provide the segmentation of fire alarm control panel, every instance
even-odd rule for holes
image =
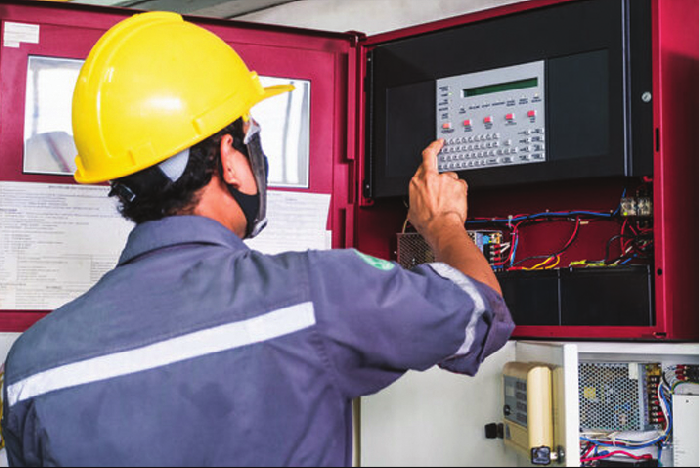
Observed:
[[[438,79],[436,92],[437,138],[443,138],[445,143],[439,156],[439,168],[440,172],[474,170],[487,167],[506,166],[540,162],[546,161],[545,131],[545,87],[544,60],[531,63],[494,69],[457,76]]]

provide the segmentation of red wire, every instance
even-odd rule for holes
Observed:
[[[580,458],[585,458],[592,452],[596,445],[591,443],[589,447],[582,457]]]
[[[576,217],[576,224],[573,232],[569,240],[565,246],[562,250],[564,251],[569,248],[571,244],[575,238],[577,234],[578,230],[580,226],[580,218]]]
[[[628,222],[629,221],[626,217],[622,225],[620,233],[620,240],[619,238],[620,243],[620,247],[621,251],[620,255],[623,255],[625,250],[624,242],[624,238],[625,228]]]
[[[560,250],[558,254],[553,254],[549,257],[555,257],[562,254],[569,248],[576,236],[580,226],[580,219],[578,216],[576,219],[576,224],[571,236],[563,248]],[[513,234],[511,238],[511,250],[515,244],[515,242],[519,235],[519,229],[518,231],[519,224],[523,223],[531,220],[524,220],[517,223],[513,226]],[[508,256],[508,260],[502,264],[496,264],[496,266],[500,266],[504,265],[509,262],[512,254],[512,249],[511,254]],[[519,267],[515,266],[508,269],[509,270],[522,269],[526,267]]]
[[[645,454],[641,456],[637,456],[625,451],[617,450],[610,453],[603,455],[595,457],[583,458],[579,461],[582,463],[608,458],[616,454],[621,454],[632,458],[636,460],[651,459],[653,458],[651,454]]]
[[[634,242],[635,239],[628,239],[622,246],[620,256],[625,255],[625,253],[630,245]]]

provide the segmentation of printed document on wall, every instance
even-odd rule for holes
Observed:
[[[11,182],[0,182],[0,310],[53,310],[82,295],[108,271],[115,267],[133,226],[118,213],[116,202],[107,196],[109,187]]]
[[[250,248],[269,255],[273,255],[289,251],[326,250],[331,248],[331,232],[326,230],[330,207],[331,195],[301,192],[289,192],[268,190],[267,209],[268,225],[259,236],[245,242]]]

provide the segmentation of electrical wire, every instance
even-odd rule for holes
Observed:
[[[637,456],[628,452],[621,450],[617,450],[601,455],[593,457],[583,459],[579,460],[583,463],[604,459],[611,457],[617,454],[625,455],[626,456],[632,458],[636,460],[642,460],[653,459],[652,455],[648,454],[640,455],[642,456]]]
[[[587,217],[595,219],[612,219],[618,216],[621,209],[621,201],[627,193],[627,188],[625,187],[615,210],[611,212],[606,212],[590,210],[556,211],[552,212],[548,211],[532,214],[526,214],[510,215],[506,218],[474,218],[466,221],[465,225],[474,224],[506,224],[511,231],[511,252],[505,260],[493,265],[501,267],[509,263],[509,269],[514,269],[519,265],[529,260],[544,259],[546,261],[526,269],[545,268],[555,268],[547,263],[557,258],[557,266],[560,261],[559,256],[568,249],[577,237],[582,217]],[[558,218],[576,219],[576,225],[570,239],[565,246],[554,254],[532,256],[515,262],[517,254],[520,235],[519,228],[521,224],[526,223],[545,221],[551,221]],[[609,255],[609,244],[606,249],[606,258],[598,263],[606,263]],[[505,254],[505,249],[500,252]]]
[[[624,237],[632,237],[624,234],[617,234],[609,239],[606,245],[605,252],[605,257],[599,262],[603,263],[607,263],[610,255],[610,249],[611,245],[616,239]]]
[[[620,211],[621,209],[621,202],[617,207],[615,211],[613,212],[612,216],[616,216]],[[625,198],[627,190],[627,188],[625,187],[622,194],[620,198],[621,200]]]
[[[665,418],[666,425],[665,432],[665,436],[664,440],[668,440],[672,426],[672,418],[671,405],[663,393],[663,385],[660,381],[657,387],[657,395],[659,400],[662,404],[660,405]]]
[[[580,226],[580,218],[577,217],[575,226],[573,231],[565,246],[555,253],[550,255],[534,256],[528,257],[512,264],[512,266],[516,266],[530,260],[538,258],[546,258],[547,260],[539,265],[536,265],[536,267],[527,268],[528,270],[533,269],[546,263],[547,263],[552,259],[559,257],[563,253],[571,246],[576,238],[577,238]]]
[[[671,405],[663,391],[663,385],[661,381],[657,387],[657,395],[661,404],[661,408],[665,418],[666,426],[664,430],[657,434],[653,439],[638,441],[627,439],[620,439],[616,438],[616,433],[583,433],[602,436],[598,440],[581,435],[580,440],[592,443],[600,446],[621,447],[630,450],[636,450],[646,448],[661,443],[667,442],[671,438],[672,418]]]
[[[697,386],[699,385],[698,382],[684,381],[679,381],[675,383],[674,384],[671,388],[671,393],[674,394],[675,394],[676,390],[676,388],[682,385],[693,385]]]

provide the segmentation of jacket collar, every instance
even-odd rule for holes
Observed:
[[[208,218],[197,216],[175,216],[156,221],[151,221],[138,224],[130,234],[125,248],[119,260],[119,266],[128,263],[140,256],[158,250],[178,245],[191,244],[200,244],[219,245],[235,250],[250,250],[240,238],[217,221]]]

